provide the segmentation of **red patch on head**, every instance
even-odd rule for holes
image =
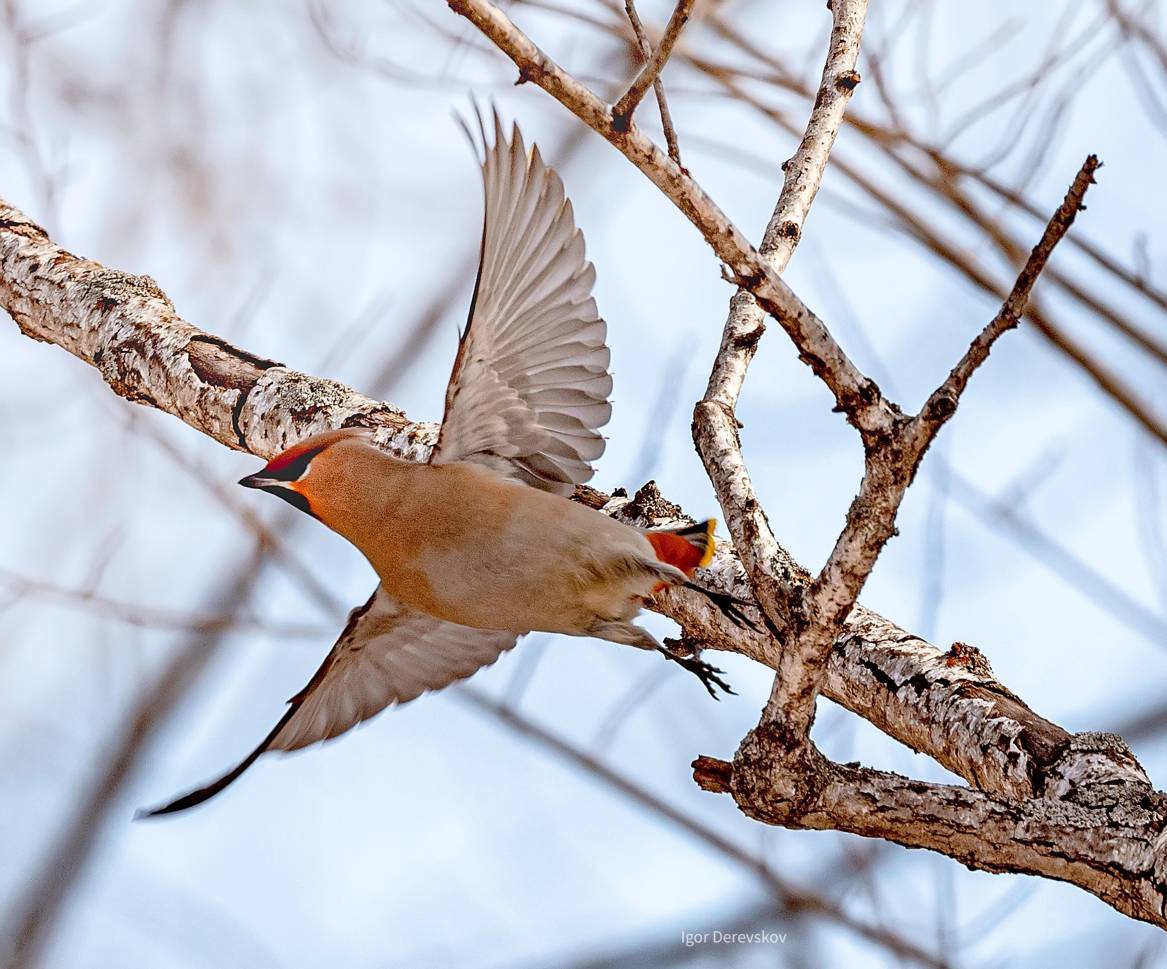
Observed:
[[[310,462],[321,452],[335,444],[352,439],[367,439],[373,434],[371,430],[364,428],[343,428],[313,435],[290,447],[272,459],[260,474],[263,476],[286,481],[296,481],[303,476]]]
[[[327,446],[310,438],[289,448],[271,460],[263,469],[263,473],[274,474],[287,467],[299,459],[313,456]]]

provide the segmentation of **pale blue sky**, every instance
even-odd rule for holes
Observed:
[[[660,453],[649,474],[694,516],[716,512],[689,437],[689,407],[701,394],[731,294],[708,247],[653,186],[593,134],[567,149],[574,121],[532,86],[515,89],[503,59],[444,41],[426,21],[478,43],[444,4],[330,4],[345,60],[328,51],[301,4],[181,4],[106,2],[76,7],[25,2],[15,7],[34,21],[52,7],[75,23],[32,46],[28,89],[17,86],[16,60],[0,58],[0,191],[74,251],[157,280],[187,319],[256,353],[366,389],[425,307],[463,268],[446,321],[389,396],[417,419],[436,419],[471,284],[482,206],[473,156],[451,114],[487,94],[560,166],[597,271],[596,300],[610,327],[615,411],[596,485],[628,487],[650,437]],[[550,965],[728,921],[766,897],[754,876],[450,693],[394,710],[326,748],[261,761],[233,790],[201,810],[156,824],[130,824],[130,813],[218,772],[261,737],[319,661],[341,623],[276,566],[267,571],[250,609],[256,616],[318,626],[321,634],[292,640],[239,631],[143,763],[72,902],[46,965],[68,969],[143,966],[509,967]],[[1164,508],[1147,506],[1150,479],[1167,495],[1164,452],[1036,335],[1023,329],[1000,343],[907,498],[899,529],[864,593],[864,603],[945,645],[956,639],[979,645],[1004,683],[1067,730],[1112,729],[1165,694],[1165,576],[1148,563],[1145,538]],[[13,459],[0,465],[0,497],[9,509],[0,567],[76,588],[98,574],[104,595],[177,612],[206,612],[213,583],[252,551],[236,519],[150,438],[161,434],[209,479],[229,484],[256,465],[165,416],[114,400],[91,369],[0,325],[0,440]],[[771,865],[785,880],[840,898],[832,872],[862,842],[830,834],[767,831],[691,784],[689,762],[700,753],[729,757],[765,702],[770,674],[736,655],[717,657],[741,695],[713,705],[695,683],[638,651],[560,638],[526,645],[471,682],[496,697],[529,673],[521,713],[589,751],[629,689],[655,688],[599,753],[605,762]],[[131,626],[38,596],[8,607],[0,658],[1,910],[21,891],[112,744],[124,707],[184,634]],[[996,307],[904,237],[857,219],[849,202],[872,208],[839,171],[830,171],[786,280],[833,326],[850,354],[916,407]],[[940,857],[888,847],[871,892],[846,890],[843,907],[932,947],[944,908],[960,965],[1127,964],[1155,935],[1072,887],[972,873]],[[1076,96],[1048,139],[1035,115],[1016,154],[993,172],[1010,181],[1033,140],[1052,142],[1027,195],[1050,212],[1089,150],[1106,162],[1079,227],[1127,265],[1141,235],[1162,286],[1165,138],[1082,5],[1069,24],[1098,48],[1069,73]],[[861,473],[861,446],[776,326],[764,339],[741,402],[745,453],[778,537],[809,567],[822,563]],[[930,103],[909,93],[991,37],[990,56],[939,98],[940,132],[970,104],[1036,65],[1063,5],[938,4],[928,35],[904,37],[891,69],[909,119],[927,124]],[[676,64],[667,73],[687,166],[728,213],[756,238],[777,196],[778,164],[794,143],[724,99],[698,95],[709,83]],[[1050,469],[1020,511],[1159,617],[1160,635],[1132,630],[950,496],[936,501],[942,464],[993,495],[1048,459]],[[721,6],[751,39],[815,73],[829,20],[821,2]],[[745,951],[740,965],[890,965],[889,958],[827,923],[773,919],[789,943]],[[825,702],[815,733],[829,754],[934,779],[942,769]],[[566,66],[617,87],[615,43],[563,18],[517,6],[511,12]],[[342,604],[362,602],[374,581],[358,554],[311,521],[287,532],[295,551]],[[1059,319],[1165,412],[1164,376],[1079,308],[1049,294]],[[1001,272],[981,240],[900,177],[854,131],[844,131],[836,150]],[[1163,338],[1164,316],[1062,248],[1054,259]],[[1009,130],[1005,116],[960,133],[951,150],[976,162]],[[701,138],[733,143],[775,164],[769,177],[703,150]],[[677,405],[663,427],[646,426],[666,382],[675,384]],[[1137,747],[1157,783],[1167,775],[1167,744]],[[684,42],[724,55],[712,32],[694,23]],[[862,84],[853,108],[881,118],[874,85]],[[271,521],[281,511],[259,494],[233,497]],[[983,932],[977,918],[1003,904],[1013,916]],[[1031,244],[1041,226],[1007,216],[1007,224]],[[871,38],[895,24],[901,4],[880,11]],[[645,19],[661,23],[668,7],[644,3]],[[943,534],[943,576],[935,578],[937,535]],[[13,136],[31,131],[32,154]]]

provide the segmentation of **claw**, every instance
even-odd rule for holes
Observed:
[[[721,676],[724,671],[695,657],[680,656],[662,647],[659,651],[668,660],[675,662],[682,667],[697,676],[712,698],[716,700],[721,700],[714,689],[714,685],[727,694],[738,695]]]
[[[742,611],[741,606],[754,606],[754,604],[731,594],[707,589],[693,582],[686,582],[684,586],[700,593],[710,600],[723,614],[739,628],[750,628],[757,632],[766,632],[752,618]]]

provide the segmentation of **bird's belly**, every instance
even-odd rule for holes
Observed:
[[[447,621],[478,628],[524,632],[538,630],[581,634],[598,621],[632,618],[656,581],[638,563],[655,553],[640,533],[562,498],[510,483],[495,483],[480,469],[452,465],[428,469],[424,500],[397,502],[384,540],[370,558],[386,590],[410,606]]]
[[[386,589],[409,605],[447,621],[478,628],[511,630],[516,632],[543,631],[582,635],[598,619],[629,619],[641,609],[641,598],[651,593],[652,580],[639,576],[585,579],[564,565],[565,557],[545,548],[528,550],[520,559],[499,557],[480,550],[464,549],[453,555],[437,553],[427,556],[420,569],[395,570],[393,575],[381,576]]]

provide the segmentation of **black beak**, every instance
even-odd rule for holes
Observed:
[[[265,491],[282,499],[312,517],[316,517],[311,510],[308,500],[303,495],[292,489],[287,481],[274,478],[264,477],[260,474],[253,474],[240,479],[238,484],[245,487]]]
[[[244,487],[256,489],[267,489],[273,486],[278,486],[282,484],[286,484],[270,478],[266,478],[259,474],[253,474],[244,477],[238,481],[238,484]]]

